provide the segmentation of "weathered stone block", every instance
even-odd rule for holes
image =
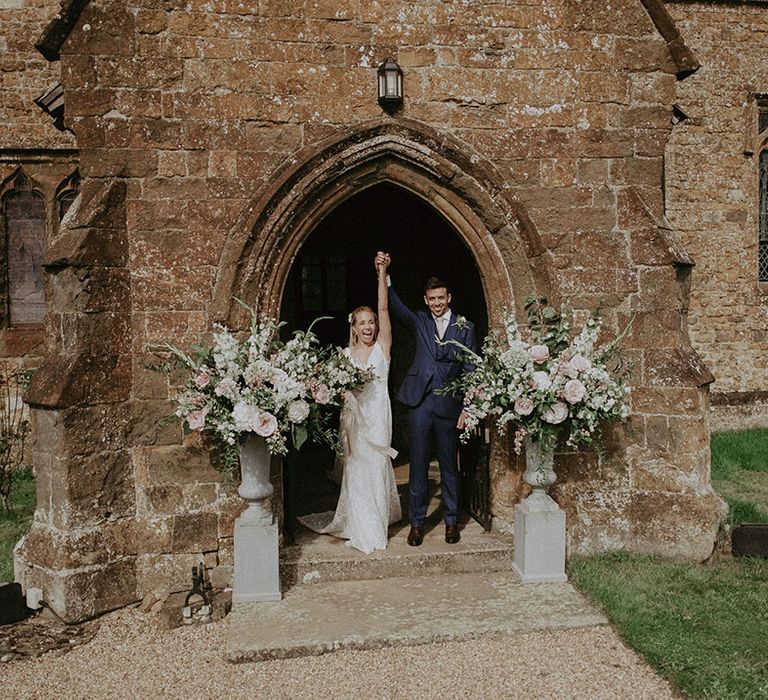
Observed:
[[[137,559],[137,590],[140,597],[148,592],[160,590],[174,592],[192,590],[192,567],[198,566],[202,560],[202,555],[185,553],[181,554],[155,554],[151,553],[140,555]]]
[[[215,550],[217,546],[217,538],[218,522],[216,513],[208,512],[199,512],[174,516],[172,528],[172,549],[173,553],[190,552],[199,552]]]
[[[53,525],[64,529],[86,523],[98,523],[112,518],[129,517],[135,515],[135,490],[132,465],[128,451],[102,452],[65,458],[52,457],[51,474],[51,520]]]
[[[211,465],[209,452],[203,448],[183,445],[153,447],[147,451],[147,476],[152,484],[180,484],[206,482],[217,482],[221,478]]]
[[[37,370],[25,394],[25,400],[31,407],[64,408],[105,403],[114,403],[126,400],[130,396],[131,374],[131,360],[129,355],[115,355],[91,356],[83,354],[48,359],[44,366]]]

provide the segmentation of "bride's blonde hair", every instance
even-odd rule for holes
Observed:
[[[356,308],[348,315],[348,319],[350,326],[349,347],[351,348],[357,346],[358,338],[354,330],[354,325],[357,319],[357,315],[362,312],[368,312],[372,314],[375,322],[375,338],[378,338],[379,328],[379,320],[375,311],[370,306],[364,305]]]

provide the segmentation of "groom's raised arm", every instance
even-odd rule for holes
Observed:
[[[410,329],[415,331],[417,322],[416,314],[404,304],[395,291],[394,286],[390,281],[388,289],[388,297],[390,308],[395,317]]]

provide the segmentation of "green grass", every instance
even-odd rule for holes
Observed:
[[[733,698],[768,699],[768,559],[733,559],[710,565],[672,563],[650,557],[620,553],[570,559],[569,566],[570,580],[602,607],[624,640],[641,654],[678,688],[691,697],[724,699]]]
[[[711,443],[712,467],[712,484],[716,491],[726,500],[730,507],[729,524],[732,528],[744,522],[768,522],[768,428],[712,434]]]
[[[20,470],[14,474],[11,496],[11,511],[7,514],[0,505],[0,582],[13,580],[13,548],[18,541],[29,529],[34,511],[36,490],[34,477],[31,470]]]
[[[679,689],[690,697],[726,699],[768,699],[768,559],[720,558],[707,565],[670,562],[651,557],[619,553],[572,559],[569,563],[570,580],[601,606],[624,640]],[[733,527],[744,522],[768,522],[768,429],[712,434],[712,486],[730,503],[729,525]]]
[[[713,433],[711,437],[712,467],[712,478],[718,480],[728,480],[734,471],[768,472],[768,429],[755,429],[740,431]]]

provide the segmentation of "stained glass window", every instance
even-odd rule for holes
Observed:
[[[26,177],[21,175],[16,179],[14,190],[3,200],[3,208],[8,258],[8,300],[11,326],[39,325],[43,322],[46,310],[43,282],[42,263],[47,241],[45,201],[41,195],[33,191]]]

